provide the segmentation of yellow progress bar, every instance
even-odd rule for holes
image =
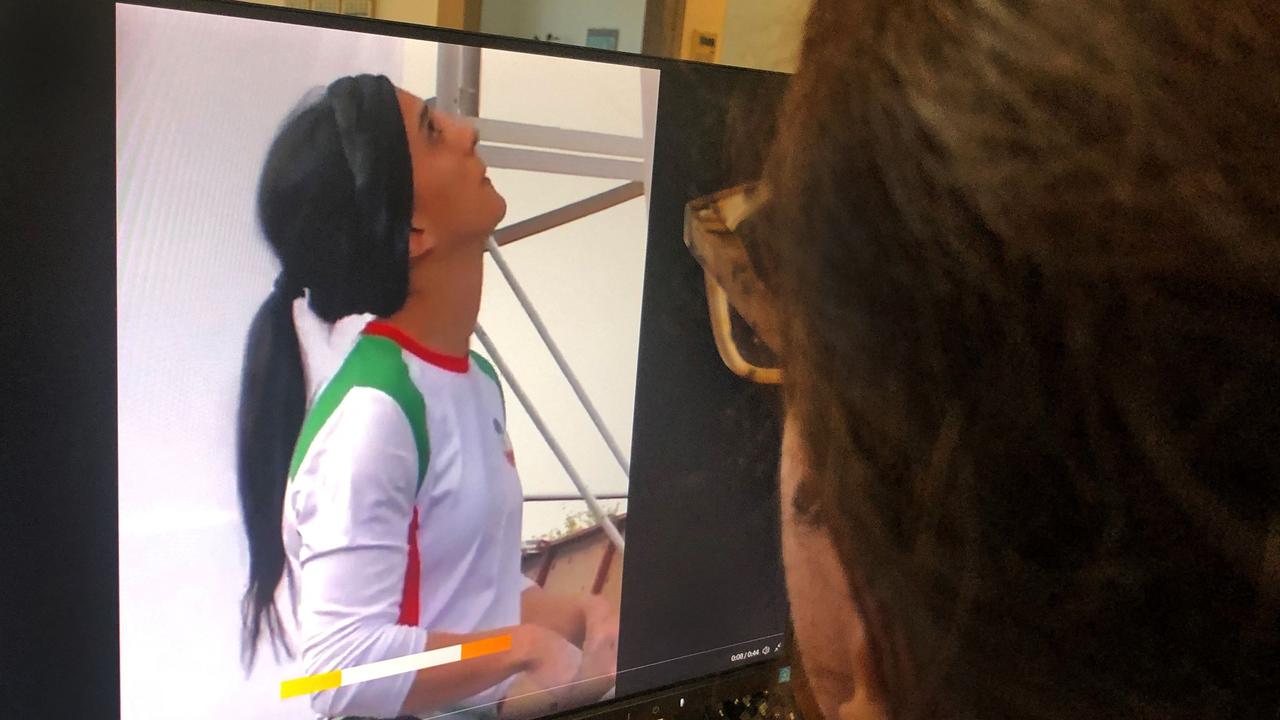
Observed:
[[[342,672],[340,670],[282,681],[281,686],[281,698],[285,699],[336,688],[341,686],[341,678]]]
[[[401,657],[283,681],[281,685],[281,700],[399,674],[442,665],[510,650],[512,643],[511,635],[501,635],[436,649]]]

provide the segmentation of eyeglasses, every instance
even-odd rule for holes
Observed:
[[[723,362],[735,374],[751,382],[770,384],[780,383],[782,379],[781,365],[778,358],[778,325],[773,295],[755,273],[747,247],[752,238],[753,220],[758,224],[758,211],[768,197],[767,189],[752,182],[690,201],[685,208],[684,243],[704,271],[706,292],[714,340]]]

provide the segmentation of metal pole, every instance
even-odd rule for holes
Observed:
[[[525,502],[571,502],[583,499],[578,495],[563,493],[565,494],[549,494],[527,495],[523,498]],[[597,500],[624,500],[629,498],[628,494],[624,493],[604,493],[596,495]]]
[[[481,58],[481,48],[472,46],[463,46],[461,52],[459,71],[458,94],[458,114],[470,118],[479,118]]]
[[[551,433],[541,416],[517,381],[490,338],[481,326],[477,324],[475,334],[502,375],[506,380],[520,402],[576,487],[599,525],[620,552],[624,550],[624,539],[595,497],[575,469],[561,446]]]
[[[460,106],[459,100],[461,83],[460,71],[462,63],[461,56],[461,47],[440,42],[437,52],[436,95],[436,108],[449,114],[458,115]]]
[[[466,47],[442,43],[438,46],[437,57],[436,92],[438,109],[460,117],[477,118],[479,114],[479,100],[481,57],[481,50],[477,47]]]
[[[644,185],[640,182],[631,182],[584,199],[498,229],[493,233],[495,241],[501,246],[554,228],[610,208],[644,194]]]
[[[503,258],[497,242],[491,235],[487,242],[488,251],[529,317],[531,321],[607,445],[627,477],[631,478],[629,464],[620,447],[610,432],[548,331],[539,314]]]

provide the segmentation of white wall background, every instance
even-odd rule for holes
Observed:
[[[641,51],[646,0],[593,0],[586,2],[579,0],[484,0],[481,9],[481,32],[526,38],[543,37],[550,33],[558,37],[560,42],[578,45],[586,45],[587,30],[591,28],[614,28],[619,30],[618,50],[636,53]]]
[[[239,667],[238,604],[247,568],[234,477],[234,423],[241,359],[249,321],[269,289],[278,268],[255,224],[254,189],[266,148],[283,117],[307,90],[349,73],[378,72],[423,97],[434,93],[436,47],[427,43],[123,5],[117,10],[118,293],[119,471],[122,715],[126,720],[184,718],[310,718],[306,700],[279,701],[278,682],[297,673],[293,663],[274,664],[268,652],[248,679]],[[639,199],[508,247],[509,260],[621,445],[629,452],[647,212]],[[485,51],[481,103],[483,116],[638,136],[642,134],[641,70]],[[596,492],[625,492],[627,483],[496,271],[490,269],[480,318]],[[510,223],[613,186],[609,181],[494,169],[490,175],[509,203]],[[512,397],[509,424],[526,493],[573,492],[567,478]],[[582,504],[526,504],[526,537],[551,529]]]

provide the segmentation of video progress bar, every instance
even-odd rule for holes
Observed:
[[[376,662],[288,680],[281,682],[281,699],[285,699],[419,670],[510,650],[513,638],[509,635],[502,635]]]

